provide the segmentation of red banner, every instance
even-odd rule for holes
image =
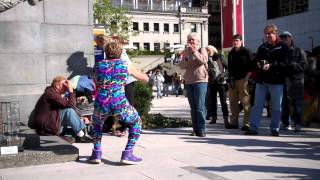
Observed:
[[[222,48],[228,48],[232,46],[232,34],[233,36],[232,27],[232,22],[233,24],[232,17],[232,13],[233,9],[232,2],[234,0],[222,0],[221,3],[221,16],[222,24],[221,22],[222,28],[221,34]]]
[[[232,47],[232,35],[237,34],[241,34],[243,37],[243,17],[242,0],[221,0],[221,16],[222,26],[221,33],[222,47],[223,49],[227,49]]]

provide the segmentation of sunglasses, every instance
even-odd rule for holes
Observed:
[[[286,35],[282,35],[278,36],[282,39],[286,39],[291,37],[287,35]]]

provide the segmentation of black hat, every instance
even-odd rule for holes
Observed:
[[[237,39],[242,40],[242,36],[240,34],[236,34],[232,36],[232,38],[233,40]]]

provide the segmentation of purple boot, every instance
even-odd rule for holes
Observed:
[[[92,150],[92,153],[90,159],[89,157],[89,162],[95,164],[99,164],[101,162],[102,152],[101,150]]]
[[[135,156],[132,154],[132,150],[124,150],[126,151],[122,151],[121,162],[121,163],[131,165],[140,164],[142,162],[142,158],[139,158]]]

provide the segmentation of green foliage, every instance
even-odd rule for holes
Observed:
[[[192,120],[188,119],[172,118],[166,117],[160,114],[150,114],[148,115],[143,117],[143,121],[142,126],[144,129],[165,128],[174,128],[187,127],[191,127],[192,125],[191,121]]]
[[[166,53],[159,51],[155,51],[139,50],[131,50],[126,52],[128,53],[128,54],[130,58],[135,57],[141,55],[163,55]]]
[[[150,110],[152,98],[152,90],[150,86],[139,81],[136,81],[134,85],[134,106],[141,116],[143,116],[147,115]]]
[[[170,118],[164,116],[160,114],[148,114],[150,110],[151,106],[152,96],[152,90],[150,86],[139,81],[136,81],[134,85],[134,100],[135,104],[134,105],[135,107],[139,113],[142,119],[142,126],[144,129],[161,128],[173,128],[186,127],[190,127],[193,125],[192,124],[190,119]]]
[[[98,22],[98,24],[101,24],[106,25],[107,30],[110,35],[118,36],[124,39],[124,40],[128,40],[129,36],[129,33],[132,32],[130,26],[132,23],[132,19],[129,15],[128,11],[124,8],[120,7],[113,7],[111,3],[111,0],[94,0],[94,7],[93,5],[94,13],[94,17]]]

